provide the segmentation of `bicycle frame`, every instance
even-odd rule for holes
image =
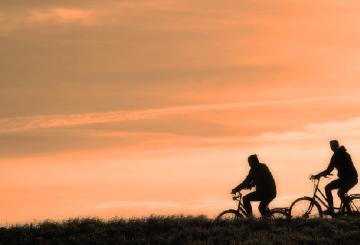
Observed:
[[[320,179],[316,179],[318,180],[314,180],[314,191],[313,196],[312,198],[319,203],[320,203],[327,208],[329,208],[328,203],[328,201],[325,194],[321,191],[319,187]],[[320,197],[318,194],[316,193],[320,193]]]
[[[238,201],[237,210],[238,212],[246,217],[247,215],[247,213],[244,207],[243,202],[243,198],[242,200],[243,195],[239,192],[237,196],[236,193],[233,197],[234,202],[235,201]]]
[[[321,204],[327,208],[328,209],[329,209],[328,200],[325,194],[321,191],[319,187],[320,179],[316,179],[315,181],[314,179],[314,191],[312,199],[317,202]],[[334,207],[334,210],[338,210],[338,213],[342,212],[344,208],[344,204],[342,200],[339,207]],[[320,195],[317,194],[319,193]]]
[[[244,217],[244,218],[248,217],[248,214],[244,206],[243,201],[243,197],[242,193],[238,192],[238,194],[233,194],[232,200],[233,199],[234,201],[238,201],[237,208],[236,212],[240,215]],[[289,208],[277,208],[269,209],[269,206],[268,209],[272,216],[273,212],[278,213],[280,213],[288,218],[289,216]]]

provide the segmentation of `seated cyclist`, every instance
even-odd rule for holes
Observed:
[[[334,215],[334,206],[333,201],[332,190],[338,189],[338,195],[343,202],[345,201],[345,196],[348,191],[357,184],[358,180],[358,176],[350,155],[347,152],[344,146],[340,147],[337,140],[330,141],[330,146],[333,152],[334,152],[327,169],[321,172],[316,175],[311,176],[312,179],[317,179],[321,177],[329,175],[335,168],[337,169],[339,178],[329,183],[325,188],[326,196],[328,201],[329,209],[324,212],[324,214],[329,215]]]
[[[276,187],[274,179],[268,167],[264,163],[260,163],[258,159],[257,155],[249,155],[248,161],[250,166],[250,170],[248,175],[244,181],[232,190],[232,194],[238,192],[243,189],[249,189],[256,186],[256,191],[250,193],[246,195],[243,199],[244,207],[247,212],[248,216],[252,216],[252,210],[251,201],[260,201],[259,210],[263,217],[267,217],[271,215],[271,214],[268,208],[269,203],[276,197]]]

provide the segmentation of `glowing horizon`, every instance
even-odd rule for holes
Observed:
[[[189,0],[91,1],[29,1],[23,2],[15,1],[1,3],[0,34],[2,58],[0,62],[0,100],[3,106],[0,110],[0,179],[2,199],[0,203],[0,224],[47,219],[63,219],[76,216],[125,217],[159,214],[205,214],[211,216],[234,205],[228,192],[248,173],[247,156],[255,152],[269,166],[277,181],[278,194],[272,206],[286,206],[296,197],[311,193],[311,184],[308,180],[309,175],[325,168],[331,156],[328,141],[337,138],[349,151],[358,169],[360,165],[360,90],[359,51],[360,31],[353,25],[359,21],[358,12],[360,5],[357,1],[322,1],[299,3],[283,0],[259,1],[237,1]]]

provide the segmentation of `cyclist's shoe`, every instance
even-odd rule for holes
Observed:
[[[334,216],[334,211],[330,209],[328,209],[324,211],[323,214],[326,215]]]

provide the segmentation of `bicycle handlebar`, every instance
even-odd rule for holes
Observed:
[[[234,195],[232,196],[233,200],[236,200],[241,199],[242,195],[243,194],[239,191],[240,192],[237,192],[231,195]]]
[[[314,175],[312,175],[310,176],[310,180],[315,180],[313,181],[318,180],[320,180],[322,178],[330,178],[327,176],[333,176],[333,174],[329,174],[325,176],[320,176],[316,178],[315,179]]]
[[[320,183],[320,179],[323,178],[330,178],[327,176],[332,176],[332,174],[330,174],[326,176],[319,176],[318,178],[314,178],[313,174],[310,178],[311,181],[313,181],[315,192],[316,192]]]

